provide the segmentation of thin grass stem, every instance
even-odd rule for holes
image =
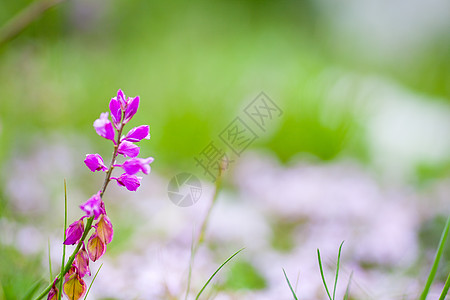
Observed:
[[[48,239],[48,257],[49,269],[49,273],[50,279],[49,277],[49,282],[52,282],[53,278],[52,267],[51,260],[50,243],[50,239]]]
[[[298,299],[294,290],[290,282],[284,269],[284,268],[282,269],[286,280],[290,289],[295,300],[299,300]]]
[[[340,263],[341,251],[344,241],[340,244],[340,245],[338,253],[337,265],[336,269],[335,282],[334,281],[333,295],[332,299],[334,300],[335,298],[336,289],[337,285],[339,270]]]
[[[103,265],[103,262],[98,269],[91,282],[84,298],[84,300],[86,300],[92,286],[99,272]]]
[[[322,279],[323,283],[329,299],[332,300],[331,296],[328,289],[324,275],[323,270],[321,259],[320,253],[319,249],[317,249],[318,259],[319,266]]]
[[[347,300],[349,296],[350,286],[353,275],[353,271],[350,275],[346,290],[344,297],[344,300]]]
[[[447,220],[446,224],[441,236],[440,240],[435,257],[432,267],[425,286],[423,291],[419,299],[421,300],[425,300],[427,296],[432,283],[435,277],[439,263],[441,257],[443,252],[444,247],[448,234],[450,227],[450,215],[447,219]]]

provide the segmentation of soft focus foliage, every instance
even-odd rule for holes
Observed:
[[[63,218],[63,178],[68,180],[69,220],[79,219],[79,206],[101,187],[100,173],[109,159],[113,143],[96,135],[111,139],[122,117],[118,112],[126,106],[127,127],[119,152],[126,158],[145,157],[123,165],[124,173],[108,186],[108,215],[114,222],[114,239],[108,246],[108,254],[99,259],[105,264],[88,297],[94,299],[163,299],[184,297],[192,236],[205,216],[211,197],[212,183],[195,164],[194,157],[222,132],[262,90],[283,110],[283,116],[264,131],[257,131],[259,137],[224,173],[224,187],[212,212],[203,247],[199,251],[193,268],[191,293],[195,294],[225,256],[242,247],[247,248],[219,274],[211,293],[221,299],[271,299],[292,296],[281,271],[283,267],[296,290],[299,299],[325,298],[314,250],[322,249],[325,275],[331,279],[338,244],[345,239],[337,295],[342,297],[350,272],[354,272],[350,295],[364,299],[415,298],[422,287],[449,210],[450,182],[450,8],[447,0],[351,1],[236,1],[104,1],[73,0],[63,1],[42,14],[14,39],[0,45],[0,299],[21,299],[38,278],[48,279],[47,243],[50,239],[53,270],[59,269]],[[201,199],[190,208],[178,208],[167,197],[168,182],[177,172],[194,172],[202,181],[203,189]],[[85,244],[89,257],[98,259],[111,239],[109,222],[101,216],[98,198],[94,197],[83,205],[84,211],[100,218],[98,235]],[[26,7],[31,0],[0,1],[0,28]],[[447,277],[450,258],[447,244],[431,300]],[[150,155],[156,157],[149,178],[136,177],[135,171],[149,172]],[[80,294],[85,288],[72,276],[70,283]],[[79,233],[73,225],[70,236],[76,243]],[[109,110],[110,121],[98,114]],[[94,275],[100,262],[89,265]],[[132,143],[151,137],[152,143]],[[101,171],[88,175],[84,160],[91,171]]]

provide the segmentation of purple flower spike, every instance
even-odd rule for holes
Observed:
[[[122,167],[128,175],[133,175],[140,171],[141,171],[145,174],[149,174],[151,169],[149,164],[153,162],[153,157],[150,157],[145,159],[139,158],[133,158],[123,163]]]
[[[82,236],[84,231],[84,225],[83,218],[79,219],[81,220],[76,221],[70,225],[69,226],[66,231],[66,239],[63,243],[63,244],[68,245],[73,245],[77,243],[78,243]]]
[[[115,179],[117,182],[119,186],[124,186],[130,191],[136,191],[140,185],[140,180],[141,182],[142,177],[138,177],[134,175],[129,175],[126,173],[124,173],[118,178],[111,177],[111,179]]]
[[[150,135],[149,131],[150,129],[148,125],[143,125],[131,129],[125,137],[124,141],[134,142],[138,142],[142,140],[143,139],[150,139]]]
[[[87,218],[92,216],[96,217],[93,219],[98,219],[98,218],[101,214],[105,213],[104,207],[102,204],[102,200],[100,196],[100,190],[98,193],[94,195],[83,204],[79,207],[86,213]]]
[[[125,111],[124,121],[124,124],[129,122],[131,119],[136,113],[138,109],[140,99],[138,95],[137,97],[133,98],[128,98],[128,103],[127,107]]]
[[[112,125],[108,118],[108,114],[107,112],[105,113],[101,113],[100,118],[94,121],[93,125],[98,135],[99,135],[114,142],[115,144],[114,137],[115,135],[113,126]]]
[[[115,126],[117,130],[118,129],[120,125],[121,119],[122,114],[120,101],[115,98],[112,98],[109,104],[109,106],[111,113],[111,117]]]
[[[118,149],[118,153],[123,155],[126,157],[134,157],[138,156],[140,151],[140,147],[130,142],[126,141],[122,141],[119,146]]]
[[[84,162],[89,169],[93,172],[98,171],[107,171],[108,169],[104,164],[102,157],[98,154],[87,154],[85,159]]]

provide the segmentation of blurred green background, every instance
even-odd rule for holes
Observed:
[[[108,1],[68,0],[55,5],[41,14],[18,34],[0,44],[0,160],[3,180],[8,176],[8,163],[14,156],[33,152],[36,141],[45,140],[56,133],[66,137],[81,136],[102,153],[108,153],[111,146],[95,134],[92,124],[120,88],[129,96],[141,95],[141,105],[132,125],[151,124],[151,142],[143,144],[142,153],[154,156],[153,170],[168,177],[176,171],[192,168],[195,156],[233,119],[242,112],[243,107],[264,90],[284,111],[283,118],[250,147],[271,153],[284,164],[301,157],[311,157],[319,161],[332,161],[338,158],[347,157],[375,170],[383,178],[389,172],[390,160],[379,164],[379,158],[385,157],[374,140],[370,121],[389,100],[377,102],[377,88],[385,86],[401,91],[393,96],[407,99],[396,109],[409,110],[408,99],[420,99],[421,104],[443,114],[437,116],[443,121],[440,132],[431,130],[442,143],[437,154],[429,153],[427,149],[405,162],[405,172],[395,179],[421,187],[429,181],[448,177],[450,173],[450,137],[448,124],[450,104],[450,46],[448,1],[395,1],[395,3],[371,1],[268,1],[148,1]],[[0,34],[12,20],[33,2],[22,0],[0,0]],[[37,277],[36,264],[21,265],[19,258],[13,273],[2,260],[0,274],[21,286],[17,278],[28,278],[27,284]],[[5,196],[1,196],[0,215],[20,220],[26,218],[14,212]],[[417,144],[425,144],[415,132],[416,126],[399,121],[419,140],[404,146],[412,151]],[[393,161],[408,160],[401,151],[389,156]],[[419,108],[419,121],[423,112],[425,122],[435,116]],[[0,258],[18,257],[15,250],[8,248],[11,253]],[[4,181],[0,185],[0,195],[4,195]],[[397,136],[398,142],[402,145],[404,136]],[[428,145],[430,152],[435,145]]]

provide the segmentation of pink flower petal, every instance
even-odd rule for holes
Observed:
[[[133,158],[124,162],[122,166],[122,167],[128,175],[133,175],[140,171],[141,171],[145,174],[149,174],[150,172],[150,168],[149,164],[153,161],[153,157],[150,157],[146,159],[138,158]]]
[[[105,113],[101,113],[100,118],[94,121],[93,125],[98,135],[99,135],[114,142],[115,142],[114,138],[115,136],[114,129],[111,122],[110,122],[108,118],[108,114],[107,112]]]
[[[134,142],[138,142],[142,140],[143,139],[150,139],[150,135],[149,131],[150,129],[148,125],[143,125],[131,129],[125,137],[124,141]]]
[[[111,113],[111,117],[116,128],[119,128],[121,120],[122,114],[121,106],[120,101],[115,98],[112,98],[109,104],[109,106]]]
[[[124,124],[129,122],[131,119],[136,113],[138,109],[140,99],[138,95],[137,97],[128,99],[128,105],[125,111],[124,122]]]
[[[118,153],[123,155],[126,157],[134,157],[138,156],[141,148],[131,142],[127,141],[122,141],[120,144],[118,149]]]
[[[130,175],[126,173],[124,173],[118,178],[110,178],[116,180],[119,186],[123,186],[127,188],[130,191],[136,191],[140,185],[140,180],[141,182],[142,177],[138,177],[134,175]]]
[[[98,154],[87,154],[85,159],[84,162],[89,169],[93,172],[98,171],[107,171],[108,169],[104,164],[102,157]]]
[[[121,108],[124,112],[127,106],[127,102],[124,94],[122,90],[120,88],[117,93],[117,100],[119,100],[121,107]]]
[[[66,238],[63,244],[68,245],[72,245],[77,244],[80,240],[84,232],[84,225],[83,218],[79,219],[81,220],[76,221],[70,225],[69,226],[66,230]]]
[[[94,195],[83,204],[79,207],[87,214],[85,215],[89,217],[94,216],[96,220],[100,215],[100,214],[105,213],[102,204],[102,200],[100,196],[100,190],[98,193]]]

